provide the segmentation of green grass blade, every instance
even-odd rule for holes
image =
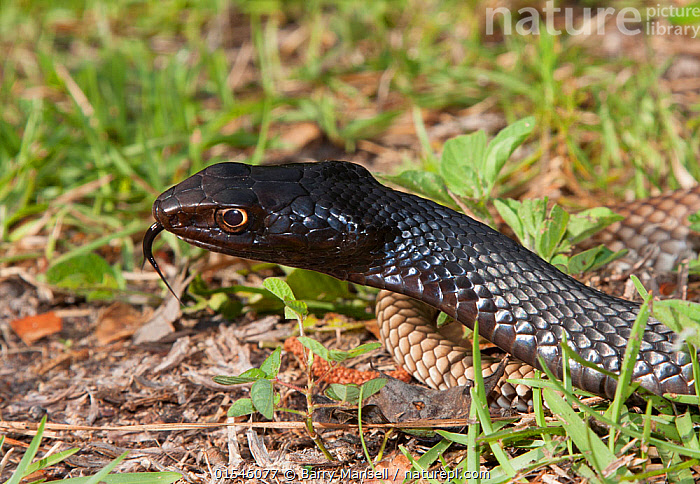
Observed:
[[[39,448],[42,438],[45,425],[47,420],[47,416],[44,416],[41,421],[37,429],[36,434],[30,443],[21,460],[17,467],[8,481],[6,481],[6,484],[18,484],[28,474],[28,470]]]
[[[616,457],[600,439],[578,415],[565,400],[552,390],[544,388],[543,393],[545,400],[555,416],[564,423],[567,434],[577,446],[589,464],[601,474],[606,469],[614,463]]]

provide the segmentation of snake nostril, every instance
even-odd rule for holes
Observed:
[[[176,227],[180,225],[180,221],[178,215],[174,214],[176,215],[171,215],[168,220],[170,226],[172,227]]]

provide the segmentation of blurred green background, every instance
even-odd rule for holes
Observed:
[[[77,1],[55,2],[5,0],[0,7],[0,43],[3,49],[0,94],[0,262],[9,263],[24,259],[55,261],[60,254],[71,256],[91,241],[90,250],[108,244],[118,252],[109,258],[130,270],[141,260],[132,247],[148,223],[151,202],[161,190],[207,165],[227,159],[254,163],[334,158],[362,161],[378,172],[390,173],[411,165],[430,171],[445,138],[483,128],[491,135],[509,123],[532,114],[537,119],[535,134],[504,175],[501,188],[516,194],[572,196],[591,193],[602,202],[613,196],[644,196],[651,191],[678,186],[679,178],[698,177],[700,63],[694,41],[686,36],[622,35],[610,19],[602,35],[503,35],[503,16],[497,16],[493,35],[486,35],[487,8],[509,7],[513,23],[525,16],[516,10],[528,6],[545,7],[545,2],[379,0],[370,2],[321,1]],[[566,3],[577,26],[585,20],[583,8],[608,7],[599,1]],[[645,2],[617,2],[614,7],[631,6],[643,11]],[[565,14],[552,16],[553,25],[564,26]]]

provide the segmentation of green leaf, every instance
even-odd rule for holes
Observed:
[[[440,173],[448,188],[457,195],[473,198],[480,198],[484,195],[480,178],[477,170],[482,166],[487,143],[486,134],[482,131],[478,131],[468,135],[457,136],[445,142],[440,162]]]
[[[527,200],[520,201],[517,211],[518,215],[522,221],[526,235],[527,247],[536,251],[536,246],[540,228],[544,224],[546,219],[547,199]]]
[[[382,347],[381,343],[377,342],[372,342],[370,343],[366,343],[361,345],[356,348],[352,349],[347,352],[349,358],[353,358],[364,354]]]
[[[344,402],[354,405],[359,403],[360,390],[361,388],[364,401],[370,396],[381,390],[385,385],[387,381],[385,378],[375,378],[366,382],[360,386],[353,384],[331,384],[326,391],[326,395],[333,400]]]
[[[468,437],[464,434],[455,433],[442,430],[436,430],[436,433],[450,442],[453,442],[464,446],[469,445]]]
[[[207,302],[207,306],[217,313],[222,315],[227,319],[234,319],[242,313],[243,305],[239,300],[233,298],[227,294],[222,292],[218,292],[211,295],[206,302]]]
[[[492,140],[488,145],[483,161],[483,165],[481,168],[481,174],[485,187],[485,191],[484,195],[489,195],[497,180],[500,172],[508,159],[516,148],[522,144],[531,134],[535,125],[535,118],[531,116],[520,120],[508,126],[500,131]]]
[[[588,270],[594,263],[596,259],[602,252],[605,246],[601,245],[594,248],[583,251],[568,258],[567,268],[567,272],[571,274],[579,274]]]
[[[297,338],[301,344],[315,354],[319,356],[323,359],[327,361],[332,361],[328,350],[319,342],[311,338],[304,336]]]
[[[275,277],[270,277],[264,280],[262,285],[285,303],[285,317],[288,319],[303,319],[308,313],[308,307],[306,303],[296,299],[292,290],[288,284],[282,279]]]
[[[46,273],[46,279],[48,283],[57,287],[80,292],[89,291],[89,297],[94,299],[99,298],[110,297],[113,290],[119,289],[119,279],[115,271],[104,258],[94,253],[87,253],[70,258],[51,266]]]
[[[332,349],[328,351],[329,358],[330,359],[326,361],[338,362],[341,362],[346,360],[350,357],[348,352],[343,350]]]
[[[329,385],[329,386],[325,393],[328,397],[334,400],[351,404],[356,404],[358,400],[360,391],[359,387],[354,384],[340,384],[334,383]]]
[[[272,381],[266,379],[262,379],[255,382],[251,387],[250,394],[252,402],[257,411],[258,411],[269,420],[272,420],[274,415],[274,400],[273,396],[274,394]]]
[[[504,165],[512,153],[531,133],[534,127],[534,117],[529,117],[516,122],[500,131],[488,145],[486,133],[482,130],[466,135],[458,136],[445,142],[439,166],[439,172],[447,187],[456,195],[482,201],[486,199],[490,194]]]
[[[615,222],[623,219],[624,217],[605,207],[598,207],[584,210],[575,214],[571,215],[567,229],[567,238],[572,245],[576,245],[596,233]]]
[[[536,252],[547,261],[551,260],[557,251],[566,231],[569,218],[569,214],[558,205],[554,205],[550,211],[548,218],[544,222],[542,226],[538,231],[536,242]]]
[[[362,384],[362,395],[365,400],[372,395],[380,391],[387,383],[387,379],[379,377],[380,378],[374,378]]]
[[[212,379],[217,383],[224,385],[232,385],[246,383],[255,382],[261,379],[267,379],[267,374],[259,368],[252,368],[247,370],[238,376],[216,376]]]
[[[436,320],[436,324],[437,328],[440,328],[448,324],[452,321],[450,317],[445,313],[444,312],[440,312],[437,317]]]
[[[594,259],[593,264],[586,270],[590,271],[594,271],[601,267],[605,266],[611,262],[620,258],[626,255],[628,251],[627,249],[619,250],[621,251],[614,252],[610,250],[606,247],[604,247],[599,255]]]
[[[455,209],[459,208],[448,192],[448,190],[444,180],[440,175],[430,172],[414,170],[407,170],[395,176],[384,176],[380,178],[405,188],[415,193],[420,194],[437,202]]]
[[[682,333],[686,340],[697,348],[700,347],[700,304],[694,302],[681,300],[662,300],[653,302],[653,315],[660,321],[678,333]]]
[[[526,235],[525,228],[519,215],[518,210],[521,204],[517,200],[509,199],[494,199],[494,205],[500,215],[508,226],[512,229],[516,236],[523,244],[526,239]]]
[[[504,220],[511,228],[523,246],[535,252],[538,252],[538,245],[545,245],[543,239],[543,229],[547,219],[546,214],[547,199],[527,200],[520,201],[511,199],[495,199],[494,204],[499,213]]]
[[[574,273],[569,270],[570,261],[570,257],[563,254],[557,254],[548,262],[554,266],[561,271],[567,273]]]
[[[577,240],[582,240],[612,222],[618,219],[617,215],[606,210],[593,210],[576,219],[574,229],[570,229],[573,218],[562,208],[555,203],[547,215],[546,208],[548,199],[519,201],[507,199],[495,199],[494,205],[505,222],[509,225],[522,244],[562,270],[572,273],[577,273],[599,267],[623,255],[624,252],[615,253],[603,248],[599,248],[569,257],[561,254],[571,250],[573,236]]]
[[[695,450],[700,450],[700,445],[698,441],[698,438],[695,432],[693,420],[690,413],[685,413],[676,417],[675,421],[678,432],[684,446],[691,448]]]
[[[297,319],[305,317],[308,313],[308,307],[306,302],[294,299],[284,299],[285,309],[285,317],[288,319]]]
[[[298,301],[306,299],[311,300],[336,301],[336,299],[353,297],[350,292],[348,283],[327,275],[312,271],[300,269],[293,269],[287,276],[286,281]]]
[[[276,377],[279,371],[281,364],[281,354],[282,348],[278,346],[264,361],[260,366],[260,370],[266,374],[267,378]]]
[[[598,246],[576,254],[568,258],[567,268],[567,272],[571,274],[579,274],[588,271],[593,271],[621,257],[627,252],[627,250],[615,252],[610,250],[602,244]]]
[[[360,346],[351,350],[346,351],[342,350],[329,350],[328,355],[330,359],[326,361],[341,362],[350,359],[374,350],[381,347],[381,343],[374,342],[372,343],[367,343]]]
[[[291,289],[287,283],[283,280],[277,277],[269,277],[263,281],[263,286],[271,292],[280,299],[286,303],[287,300],[294,300],[296,299]]]
[[[256,411],[250,398],[240,398],[234,402],[229,408],[227,412],[227,417],[237,417],[251,414]]]

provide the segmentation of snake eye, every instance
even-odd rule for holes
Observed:
[[[227,232],[236,233],[242,231],[248,223],[248,215],[245,210],[237,208],[230,208],[216,211],[216,221],[221,229]]]

